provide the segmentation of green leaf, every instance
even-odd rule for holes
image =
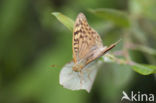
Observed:
[[[135,63],[136,64],[132,65],[132,69],[137,72],[143,75],[147,75],[151,74],[156,73],[156,66],[154,65],[141,64]]]
[[[52,15],[53,15],[63,24],[71,31],[73,30],[74,21],[70,18],[58,12],[53,12]]]
[[[90,12],[106,20],[108,20],[119,26],[124,27],[130,27],[130,20],[127,14],[123,12],[111,9],[106,9],[102,8],[104,9],[97,9],[95,10],[89,9]]]

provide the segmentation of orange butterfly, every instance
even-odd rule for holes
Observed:
[[[81,72],[82,69],[88,64],[98,58],[105,54],[108,51],[115,47],[118,42],[115,43],[106,48],[107,47],[104,47],[100,36],[94,29],[89,26],[86,18],[84,14],[83,13],[79,13],[75,22],[73,33],[72,47],[73,51],[73,56],[74,64],[72,69],[76,72]]]

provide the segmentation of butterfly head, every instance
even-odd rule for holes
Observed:
[[[80,64],[74,64],[72,68],[74,70],[72,71],[79,72],[83,69],[84,65]]]

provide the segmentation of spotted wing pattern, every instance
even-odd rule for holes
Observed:
[[[84,14],[82,13],[80,13],[77,17],[76,21],[75,22],[73,33],[73,43],[72,41],[73,49],[73,58],[75,63],[80,60],[86,58],[90,55],[91,57],[91,51],[95,50],[99,48],[102,48],[103,46],[101,38],[97,32],[89,26],[86,18]]]

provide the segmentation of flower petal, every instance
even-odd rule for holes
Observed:
[[[97,73],[97,71],[100,65],[98,64],[102,64],[99,60],[98,62],[94,61],[96,62],[91,63],[84,68],[83,69],[81,72],[80,74],[80,72],[76,72],[72,70],[72,66],[75,64],[72,62],[71,62],[65,65],[62,69],[60,73],[60,84],[64,86],[63,87],[68,89],[75,90],[79,90],[83,89],[89,92],[90,92],[91,89]]]

